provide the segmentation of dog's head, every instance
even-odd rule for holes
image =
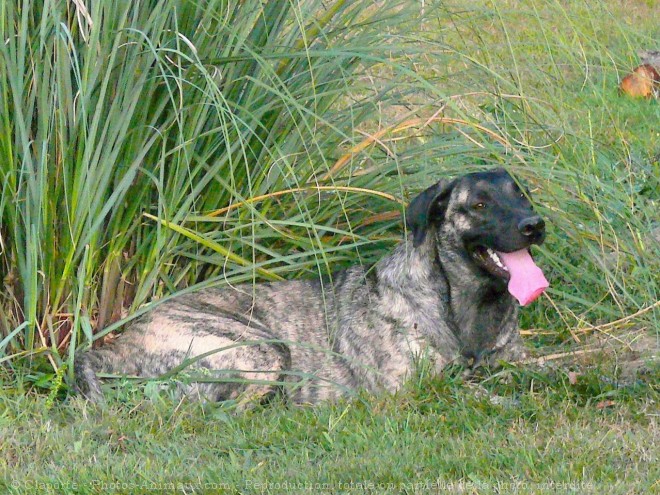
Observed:
[[[499,255],[528,249],[533,244],[541,245],[545,237],[545,224],[542,218],[535,213],[529,200],[529,195],[503,168],[490,171],[467,174],[451,181],[442,180],[425,190],[411,202],[406,213],[407,225],[412,234],[414,248],[421,246],[429,235],[434,235],[438,249],[447,249],[469,257],[477,267],[487,275],[508,281],[510,275]]]

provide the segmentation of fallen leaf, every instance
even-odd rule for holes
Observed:
[[[650,98],[656,96],[660,82],[660,76],[654,67],[649,64],[643,64],[634,69],[632,73],[624,77],[619,86],[620,91],[632,97]]]

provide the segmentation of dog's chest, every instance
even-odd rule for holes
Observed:
[[[512,302],[507,295],[498,292],[481,290],[481,291],[464,292],[452,291],[451,306],[452,312],[462,349],[462,353],[467,356],[478,356],[492,349],[496,343],[500,334],[505,330],[511,318]]]

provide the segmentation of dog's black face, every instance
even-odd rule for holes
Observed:
[[[510,277],[497,252],[508,253],[528,248],[534,244],[540,245],[545,239],[545,221],[535,213],[529,200],[529,196],[503,168],[490,171],[468,174],[450,182],[440,181],[413,200],[407,212],[408,227],[413,231],[413,245],[418,246],[425,240],[428,229],[433,228],[438,241],[438,249],[447,248],[469,257],[484,272],[490,276],[506,280]]]
[[[520,187],[506,171],[497,169],[496,171],[472,174],[462,177],[455,185],[448,204],[453,210],[450,215],[444,214],[445,225],[442,230],[458,233],[465,249],[481,268],[495,276],[508,278],[508,274],[496,252],[508,253],[528,248],[533,244],[541,245],[545,238],[545,221],[535,213],[528,198],[529,194]]]

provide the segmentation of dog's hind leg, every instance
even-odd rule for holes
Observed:
[[[286,373],[291,366],[288,346],[255,334],[255,330],[250,328],[252,335],[246,335],[246,327],[226,329],[223,336],[208,332],[194,331],[188,328],[181,328],[179,333],[155,332],[135,328],[118,337],[116,341],[101,348],[80,353],[75,360],[76,387],[79,393],[92,402],[102,403],[104,398],[98,374],[112,374],[146,378],[157,378],[174,370],[181,372],[180,377],[175,377],[179,394],[194,399],[215,401],[226,400],[251,401],[264,400],[283,389],[283,382],[290,380]]]
[[[95,371],[94,367],[90,361],[90,353],[84,353],[76,358],[74,364],[75,386],[77,392],[90,401],[96,403],[101,403],[105,400],[101,389],[101,385]]]
[[[124,373],[128,373],[124,365],[130,362],[125,356],[119,353],[111,345],[101,349],[82,352],[77,355],[74,362],[75,386],[76,390],[84,397],[89,400],[96,403],[104,403],[104,396],[101,387],[101,383],[96,373],[111,373],[120,371]]]

